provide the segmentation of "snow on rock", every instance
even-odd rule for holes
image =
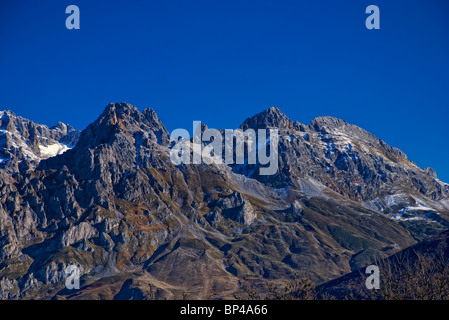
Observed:
[[[70,148],[63,144],[59,143],[57,143],[46,146],[39,145],[40,152],[40,156],[42,159],[46,159],[54,156],[59,155],[70,149]]]
[[[45,125],[37,124],[32,121],[16,115],[10,111],[0,111],[0,168],[12,171],[18,170],[19,164],[25,169],[30,164],[32,168],[42,160],[59,155],[75,146],[79,138],[80,132],[70,126],[60,122],[55,126],[50,128]]]
[[[391,208],[405,203],[409,203],[410,199],[408,195],[401,193],[396,193],[398,194],[393,194],[385,196],[385,202],[387,206],[387,207]]]

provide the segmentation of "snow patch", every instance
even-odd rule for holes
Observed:
[[[432,211],[435,209],[426,206],[422,204],[419,204],[415,206],[408,206],[402,210],[407,209],[407,211]]]
[[[63,144],[59,143],[55,143],[47,146],[43,146],[41,145],[39,146],[41,158],[45,159],[59,155],[70,149],[70,148]]]

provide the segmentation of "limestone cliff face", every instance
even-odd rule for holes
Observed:
[[[55,126],[50,128],[44,125],[37,124],[27,119],[17,116],[11,111],[0,111],[0,168],[12,173],[20,170],[33,169],[41,160],[61,154],[76,145],[81,132],[68,125],[60,122]]]
[[[257,165],[174,165],[170,159],[170,135],[152,109],[139,110],[126,102],[107,105],[100,117],[79,134],[64,123],[49,129],[6,112],[1,113],[1,136],[5,141],[0,151],[7,163],[0,171],[0,298],[79,298],[96,296],[104,298],[181,298],[184,293],[191,298],[231,298],[243,280],[286,282],[294,273],[303,272],[319,283],[349,272],[380,256],[387,256],[399,248],[405,248],[428,236],[447,229],[449,222],[449,186],[437,179],[434,170],[418,168],[399,150],[388,145],[363,129],[331,117],[315,118],[309,126],[291,120],[275,106],[243,122],[241,129],[279,128],[279,171],[273,176],[258,176]],[[64,289],[64,270],[73,263],[83,269],[82,288],[76,292]],[[57,143],[68,146],[64,152],[41,156]],[[35,161],[26,160],[27,153],[36,155]]]

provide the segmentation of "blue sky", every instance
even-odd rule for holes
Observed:
[[[142,110],[146,107],[153,107],[168,129],[183,128],[190,129],[193,120],[200,120],[213,128],[236,128],[244,119],[272,106],[277,106],[294,120],[307,124],[316,116],[330,115],[341,118],[373,133],[391,145],[399,148],[421,167],[433,166],[441,180],[449,182],[449,125],[449,2],[444,0],[317,0],[311,1],[289,0],[266,0],[148,1],[140,0],[118,1],[45,1],[1,0],[0,5],[0,109],[9,109],[38,123],[53,125],[62,120],[81,130],[95,120],[109,102],[129,102]],[[366,30],[365,25],[365,9],[370,3],[380,7],[380,30]],[[67,30],[65,8],[73,3],[80,8],[81,30]]]

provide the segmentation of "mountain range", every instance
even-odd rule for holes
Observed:
[[[263,283],[270,282],[282,285],[299,273],[322,285],[446,231],[449,225],[449,185],[439,180],[433,168],[420,168],[402,152],[359,127],[333,117],[317,117],[307,125],[290,119],[275,106],[241,122],[241,130],[275,128],[279,130],[278,171],[273,175],[259,175],[258,164],[173,164],[170,159],[171,135],[151,108],[140,110],[127,103],[110,103],[97,119],[81,132],[62,122],[51,128],[17,116],[11,111],[0,112],[0,299],[135,299],[230,299],[246,285],[261,289]],[[81,288],[75,291],[65,288],[66,268],[73,263],[82,269]]]

